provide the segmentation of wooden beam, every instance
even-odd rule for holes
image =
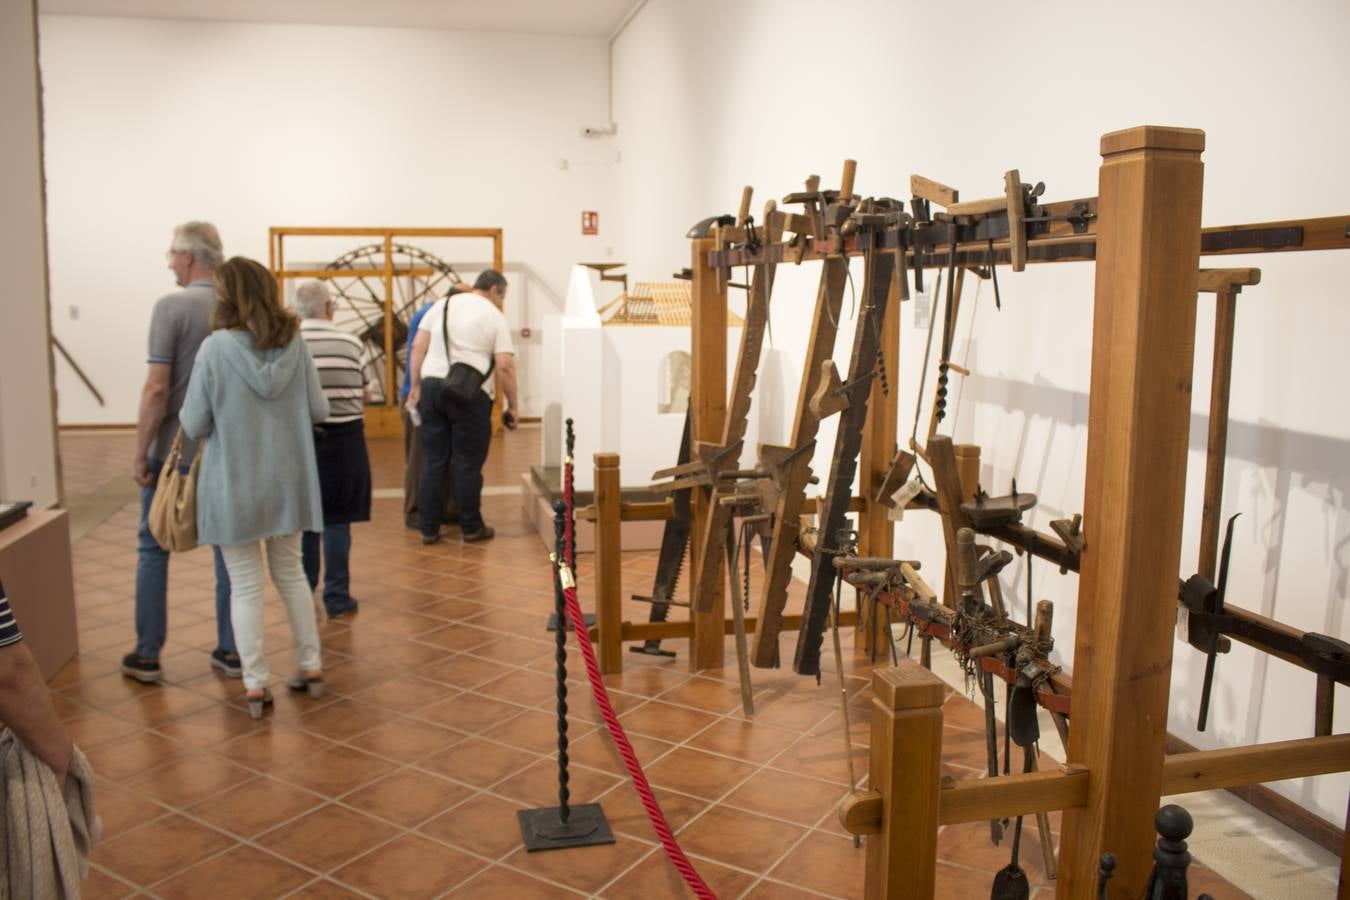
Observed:
[[[987,820],[993,818],[1083,807],[1088,800],[1089,772],[1081,767],[1057,767],[1052,771],[1044,771],[990,778],[959,780],[951,783],[940,792],[939,824],[946,825]]]
[[[778,642],[788,585],[792,578],[790,560],[797,552],[800,516],[804,498],[802,488],[808,481],[812,453],[805,449],[791,464],[787,479],[789,486],[779,497],[769,553],[769,562],[758,605],[757,623],[752,650],[753,665],[763,668],[772,667],[778,660]],[[787,446],[796,449],[805,448],[815,441],[821,421],[808,404],[820,375],[819,365],[833,354],[849,263],[845,257],[827,259],[822,266],[794,421]]]
[[[859,555],[891,557],[894,549],[894,524],[889,517],[887,507],[873,501],[898,450],[898,403],[888,393],[891,380],[898,376],[900,361],[900,302],[902,294],[899,281],[906,276],[897,267],[880,332],[882,370],[887,376],[886,380],[877,379],[872,386],[865,427],[865,436],[860,453],[858,482],[862,501],[859,519]],[[871,627],[855,631],[854,650],[870,656],[880,649],[887,656],[890,650],[882,646],[883,629]]]
[[[692,446],[698,446],[698,442],[716,442],[721,436],[726,415],[727,367],[727,287],[722,274],[707,265],[708,252],[720,245],[716,237],[691,241],[692,286],[691,291],[691,350],[694,361],[691,389]],[[704,610],[692,612],[696,632],[687,657],[692,670],[720,667],[724,659],[723,625],[726,619],[725,562],[719,553],[716,585],[711,592],[703,591]],[[702,535],[712,514],[710,489],[692,490],[692,510],[691,535]],[[690,573],[700,573],[701,562],[696,545],[691,542]],[[699,596],[701,586],[691,583],[690,596]]]
[[[387,234],[393,237],[442,237],[499,239],[504,231],[499,228],[452,228],[418,227],[403,228],[391,227],[317,227],[273,226],[269,231],[280,236],[353,236],[382,237]]]
[[[1330,774],[1350,769],[1350,735],[1338,735],[1172,755],[1163,760],[1162,793],[1174,795],[1295,778]],[[1089,790],[1089,772],[1080,766],[1061,766],[1054,770],[1000,777],[945,781],[939,795],[938,824],[948,825],[1086,806]],[[877,791],[858,792],[848,805],[846,818],[841,810],[841,822],[852,834],[880,833],[882,800]]]
[[[690,620],[670,622],[623,622],[621,629],[621,640],[625,642],[643,640],[686,639],[692,637],[694,632],[694,623]],[[840,627],[851,627],[857,625],[857,612],[852,610],[844,610],[840,617]],[[788,630],[800,628],[802,617],[800,613],[784,616],[784,628]],[[723,624],[724,635],[734,634],[734,620],[728,619]],[[746,617],[745,624],[746,630],[752,630],[756,623],[754,617]],[[598,639],[598,625],[592,628],[592,640]]]
[[[612,453],[597,453],[594,458],[595,507],[597,511],[595,540],[596,598],[600,670],[604,675],[622,672],[622,557],[620,520],[619,455]]]
[[[673,503],[669,500],[652,502],[623,502],[619,505],[621,521],[664,521],[670,519],[673,514]],[[592,504],[577,509],[575,515],[578,520],[585,521],[595,521],[598,513],[596,505]]]
[[[1241,288],[1225,287],[1218,292],[1215,299],[1216,306],[1206,462],[1199,551],[1198,572],[1214,583],[1221,519],[1221,508],[1229,419],[1229,409],[1233,356],[1237,292]]]
[[[1195,130],[1146,126],[1108,134],[1102,138],[1094,324],[1085,497],[1084,534],[1075,653],[1075,705],[1067,761],[1093,772],[1086,807],[1065,812],[1059,889],[1065,896],[1086,897],[1095,893],[1099,855],[1108,848],[1122,863],[1111,887],[1111,897],[1142,897],[1156,838],[1153,821],[1161,791],[1186,472],[1198,270],[1204,134]]]
[[[1178,754],[1166,757],[1163,766],[1162,793],[1166,795],[1180,794],[1340,772],[1350,770],[1350,734],[1345,734],[1252,745],[1234,748]]]
[[[1229,268],[1217,269],[1201,268],[1197,288],[1200,293],[1240,292],[1242,286],[1253,286],[1260,283],[1261,273],[1260,268]]]

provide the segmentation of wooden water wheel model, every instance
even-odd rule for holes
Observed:
[[[444,296],[449,287],[462,277],[449,262],[407,239],[461,238],[492,241],[491,266],[501,272],[503,265],[501,228],[370,228],[272,227],[269,231],[269,265],[285,296],[287,279],[325,279],[338,306],[333,324],[362,340],[372,398],[366,414],[368,435],[395,435],[401,433],[399,387],[404,375],[409,324],[414,313],[427,303]],[[285,267],[287,238],[303,238],[353,237],[368,240],[318,268]],[[469,258],[482,258],[477,251]]]

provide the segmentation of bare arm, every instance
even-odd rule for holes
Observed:
[[[73,750],[71,739],[56,713],[48,691],[30,651],[22,642],[0,648],[0,720],[9,727],[24,745],[55,772],[59,784],[64,782]]]
[[[498,382],[502,389],[506,400],[506,407],[504,411],[503,424],[513,430],[518,419],[517,376],[514,357],[514,353],[496,353],[494,357]],[[509,424],[505,417],[505,413],[511,413],[512,419]]]
[[[430,342],[430,333],[424,330],[419,330],[415,336],[409,361],[410,383],[410,391],[406,403],[408,410],[416,409],[420,398],[420,373]]]
[[[133,460],[132,477],[139,485],[148,486],[153,483],[157,473],[149,471],[147,456],[152,442],[165,416],[170,385],[171,365],[163,363],[150,363],[140,399],[137,424],[137,443]]]

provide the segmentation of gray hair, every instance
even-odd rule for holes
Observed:
[[[296,290],[294,304],[301,317],[310,319],[327,318],[327,305],[332,298],[326,282],[318,280],[302,283]]]
[[[221,265],[224,259],[222,242],[215,226],[210,223],[202,221],[191,221],[175,227],[173,240],[171,246],[171,250],[190,252],[199,266],[213,270]]]

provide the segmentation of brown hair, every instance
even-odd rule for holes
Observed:
[[[257,261],[237,256],[229,259],[215,270],[214,279],[217,301],[212,313],[211,324],[212,329],[246,329],[252,334],[259,350],[287,347],[298,331],[298,320],[294,313],[280,305],[277,283],[270,271]]]

